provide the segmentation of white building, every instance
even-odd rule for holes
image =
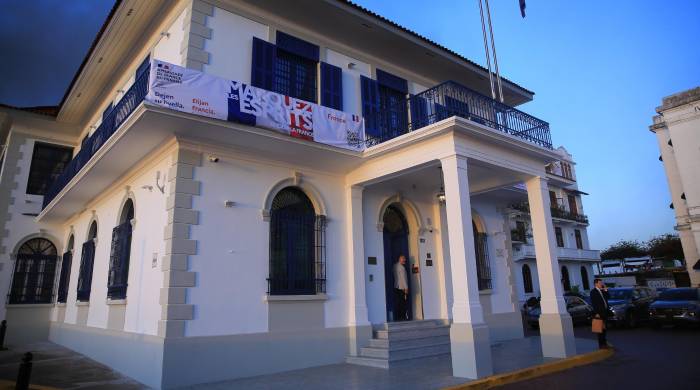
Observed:
[[[578,189],[575,172],[575,164],[571,156],[563,146],[556,150],[560,155],[560,159],[545,166],[548,179],[550,209],[554,226],[556,250],[561,274],[561,283],[565,292],[588,291],[592,288],[595,271],[594,265],[600,261],[599,251],[590,248],[587,230],[589,224],[588,217],[584,214],[581,196],[587,194]],[[507,210],[510,223],[514,263],[518,271],[516,275],[518,296],[522,303],[530,297],[540,297],[539,282],[536,277],[537,273],[537,264],[529,210],[526,198],[527,190],[522,186],[515,186],[511,188],[496,190],[514,200]]]
[[[692,286],[700,286],[700,177],[700,153],[700,86],[692,89],[663,98],[662,105],[656,108],[658,115],[653,117],[653,124],[648,128],[656,135],[661,153],[659,159],[663,162],[666,173],[672,200],[670,207],[674,209],[676,218],[676,226],[681,242],[690,279]]]
[[[378,347],[371,327],[385,327],[396,318],[392,266],[400,254],[408,255],[410,317],[423,323],[438,339],[429,352],[414,346],[414,356],[451,352],[455,376],[475,378],[493,373],[489,342],[523,337],[519,301],[524,296],[522,266],[528,264],[542,303],[542,344],[545,357],[565,357],[575,353],[572,325],[563,300],[562,265],[569,271],[570,285],[579,285],[579,270],[598,256],[589,250],[571,158],[563,149],[553,150],[547,123],[513,108],[534,98],[532,92],[504,78],[505,105],[484,96],[489,91],[487,70],[352,3],[334,0],[297,2],[220,0],[118,1],[57,110],[0,108],[0,134],[5,144],[0,186],[0,287],[9,297],[0,314],[9,322],[9,343],[45,337],[110,366],[152,387],[168,387],[221,380],[346,361],[383,365],[373,354]],[[172,82],[212,83],[211,88],[189,102],[155,92],[156,75]],[[245,99],[276,99],[284,95],[283,121],[293,129],[272,131],[280,113],[263,107],[266,117],[242,113]],[[342,146],[317,137],[322,126],[339,128]],[[527,240],[516,244],[511,238],[518,221],[526,222]],[[363,134],[351,133],[349,121],[364,117]],[[230,85],[228,108],[224,96],[214,96],[214,86]],[[529,217],[510,206],[527,199]],[[230,80],[259,87],[246,93]],[[553,216],[550,190],[555,192],[558,204]],[[314,112],[314,131],[305,127]],[[578,229],[582,249],[574,249]]]

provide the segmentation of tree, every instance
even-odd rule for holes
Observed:
[[[623,240],[611,245],[600,253],[601,259],[606,260],[611,260],[645,256],[647,253],[645,246],[637,241],[630,241]]]
[[[669,261],[677,259],[680,260],[684,260],[684,256],[680,239],[677,235],[669,234],[655,236],[646,243],[648,254],[653,258],[662,258],[665,260]]]

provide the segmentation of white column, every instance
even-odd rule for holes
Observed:
[[[450,332],[453,375],[457,377],[463,377],[475,379],[493,374],[489,329],[484,320],[483,311],[479,301],[478,281],[475,252],[466,157],[454,155],[441,160],[444,177],[450,258],[451,277],[453,293],[452,322]]]
[[[537,269],[541,295],[541,313],[539,322],[543,356],[561,358],[574,355],[576,352],[572,321],[566,309],[561,282],[561,275],[556,250],[554,229],[552,223],[547,181],[541,177],[533,177],[526,181],[536,256]]]
[[[362,196],[364,188],[360,186],[351,186],[346,189],[347,209],[346,208],[347,221],[346,229],[347,235],[347,262],[348,266],[347,273],[349,280],[349,295],[352,299],[349,316],[350,338],[350,355],[357,356],[361,348],[366,346],[372,335],[371,325],[368,320],[368,311],[366,301],[364,253],[363,220],[363,203]]]

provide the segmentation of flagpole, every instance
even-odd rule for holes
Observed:
[[[496,77],[500,99],[500,102],[503,103],[504,101],[501,79],[498,66],[497,59],[495,43],[495,38],[493,32],[491,19],[490,12],[489,0],[484,0],[486,5],[487,16],[492,47]],[[483,18],[483,11],[482,13],[482,20]]]
[[[493,77],[491,69],[490,57],[488,45],[488,40],[485,25],[484,15],[483,11],[482,0],[477,0],[479,4],[481,19],[482,28],[484,43],[488,71],[489,77],[490,86],[492,98],[495,100],[496,96],[494,85]]]

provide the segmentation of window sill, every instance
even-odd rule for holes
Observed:
[[[11,308],[22,308],[43,307],[54,307],[54,303],[38,303],[34,304],[6,304],[6,307]]]
[[[106,304],[109,305],[125,305],[127,304],[127,300],[125,299],[106,299]]]
[[[266,302],[290,302],[317,301],[324,301],[328,300],[328,295],[321,293],[323,294],[307,295],[265,295],[262,299]]]
[[[76,301],[76,306],[89,306],[90,302],[88,301]]]
[[[479,295],[492,295],[493,293],[493,289],[484,289],[486,290],[481,290],[479,291]]]

